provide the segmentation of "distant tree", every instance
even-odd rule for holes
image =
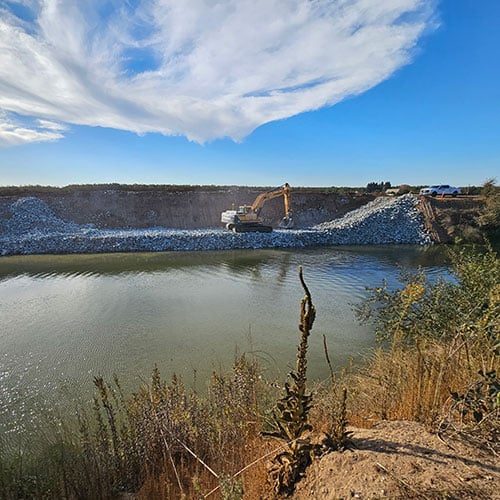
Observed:
[[[485,199],[485,207],[479,217],[479,222],[481,226],[488,230],[498,230],[500,226],[500,187],[495,185],[495,179],[489,179],[483,184],[481,193]]]
[[[380,183],[375,182],[371,182],[367,184],[366,190],[368,193],[373,192],[383,192],[390,188],[391,188],[391,183],[388,181],[384,182],[378,182]]]

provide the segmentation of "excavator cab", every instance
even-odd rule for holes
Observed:
[[[252,213],[252,206],[246,205],[239,207],[236,213],[239,215],[246,215]]]

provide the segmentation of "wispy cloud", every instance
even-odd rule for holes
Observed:
[[[141,133],[156,132],[168,135],[184,135],[191,140],[202,142],[225,136],[239,141],[262,124],[333,104],[371,88],[411,61],[419,39],[432,26],[435,0],[195,0],[186,3],[175,0],[138,0],[123,2],[116,0],[22,0],[8,2],[0,10],[0,138],[0,144],[17,144],[34,140],[54,140],[62,137],[63,128],[53,127],[54,123],[109,127]],[[19,128],[7,120],[12,113],[41,120],[36,129]]]
[[[52,141],[58,140],[64,137],[63,132],[68,129],[66,126],[45,120],[37,120],[37,123],[24,124],[21,120],[13,118],[6,113],[0,111],[0,147],[13,146],[21,145],[26,143]]]
[[[37,121],[39,128],[48,130],[57,131],[64,131],[68,129],[65,125],[47,120],[39,119]]]

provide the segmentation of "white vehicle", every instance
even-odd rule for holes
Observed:
[[[455,197],[459,194],[461,194],[461,188],[455,187],[448,185],[433,185],[420,190],[420,195],[443,196],[447,195]]]

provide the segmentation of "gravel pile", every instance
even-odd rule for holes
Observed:
[[[356,245],[369,244],[375,245],[380,244],[400,244],[404,243],[423,244],[430,244],[430,238],[424,230],[422,214],[417,207],[419,200],[413,195],[409,194],[396,198],[380,197],[366,205],[346,214],[343,218],[314,226],[313,229],[326,232],[334,239],[336,244],[352,244]]]
[[[10,206],[6,217],[0,221],[0,255],[130,252],[213,250],[285,247],[299,247],[325,245],[419,244],[430,244],[430,239],[424,230],[421,213],[416,207],[418,199],[410,194],[397,198],[380,198],[336,220],[305,229],[277,230],[270,233],[232,233],[223,229],[181,230],[162,228],[136,229],[98,229],[91,225],[80,225],[64,221],[56,216],[44,202],[36,198],[20,198]]]

